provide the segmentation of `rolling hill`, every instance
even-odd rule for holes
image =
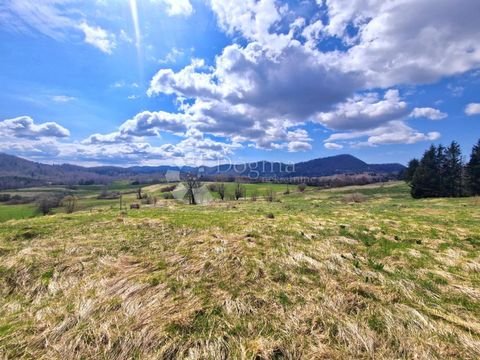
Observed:
[[[59,184],[75,184],[88,182],[107,183],[115,179],[124,179],[149,176],[161,176],[169,170],[178,170],[184,173],[192,172],[212,176],[222,175],[233,176],[248,176],[258,178],[313,177],[329,176],[339,174],[356,174],[370,172],[386,174],[399,174],[405,167],[400,164],[369,164],[351,155],[340,155],[331,157],[321,158],[295,164],[291,164],[263,161],[241,164],[225,164],[209,167],[204,166],[198,167],[186,167],[180,168],[173,166],[138,166],[125,168],[112,166],[90,167],[84,167],[70,164],[54,165],[42,164],[11,155],[5,154],[0,154],[0,188],[6,188],[30,186],[37,186],[50,183]]]

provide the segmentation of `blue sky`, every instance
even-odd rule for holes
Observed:
[[[230,0],[98,0],[94,1],[60,0],[3,0],[0,5],[0,151],[47,163],[137,165],[214,163],[228,161],[240,162],[257,160],[298,161],[350,152],[368,162],[405,162],[421,153],[431,143],[459,141],[466,156],[480,136],[480,40],[480,2],[467,0],[395,0],[388,2],[377,0],[306,0],[302,1],[246,0],[241,2]]]

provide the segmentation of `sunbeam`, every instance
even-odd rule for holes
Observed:
[[[135,44],[137,52],[138,65],[139,71],[140,79],[143,83],[144,78],[143,75],[143,64],[141,50],[141,34],[139,22],[138,10],[137,1],[135,0],[129,0],[130,9],[131,13],[132,21],[134,26],[135,38]]]

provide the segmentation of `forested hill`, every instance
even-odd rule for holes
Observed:
[[[179,169],[173,166],[138,166],[126,168],[112,166],[92,167],[85,167],[67,164],[57,165],[49,165],[35,162],[7,154],[0,154],[0,188],[8,188],[30,186],[37,186],[50,183],[58,184],[107,183],[115,179],[131,178],[137,176],[160,175],[164,174],[169,170],[179,170],[185,173],[190,172],[197,172],[212,176],[218,175],[239,176],[274,177],[292,177],[296,176],[313,177],[327,176],[339,174],[356,174],[370,172],[389,174],[395,174],[404,170],[404,166],[399,164],[369,164],[351,155],[340,155],[331,157],[321,158],[295,164],[287,164],[264,161],[253,163],[230,165],[226,164],[217,166],[196,168],[192,167],[186,167]]]

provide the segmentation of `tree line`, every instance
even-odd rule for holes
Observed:
[[[405,181],[410,184],[412,198],[452,197],[475,196],[480,195],[480,139],[473,148],[468,162],[464,162],[461,149],[458,143],[454,141],[447,147],[440,145],[436,146],[432,145],[425,152],[420,160],[416,159],[412,159],[409,163],[405,175]]]

